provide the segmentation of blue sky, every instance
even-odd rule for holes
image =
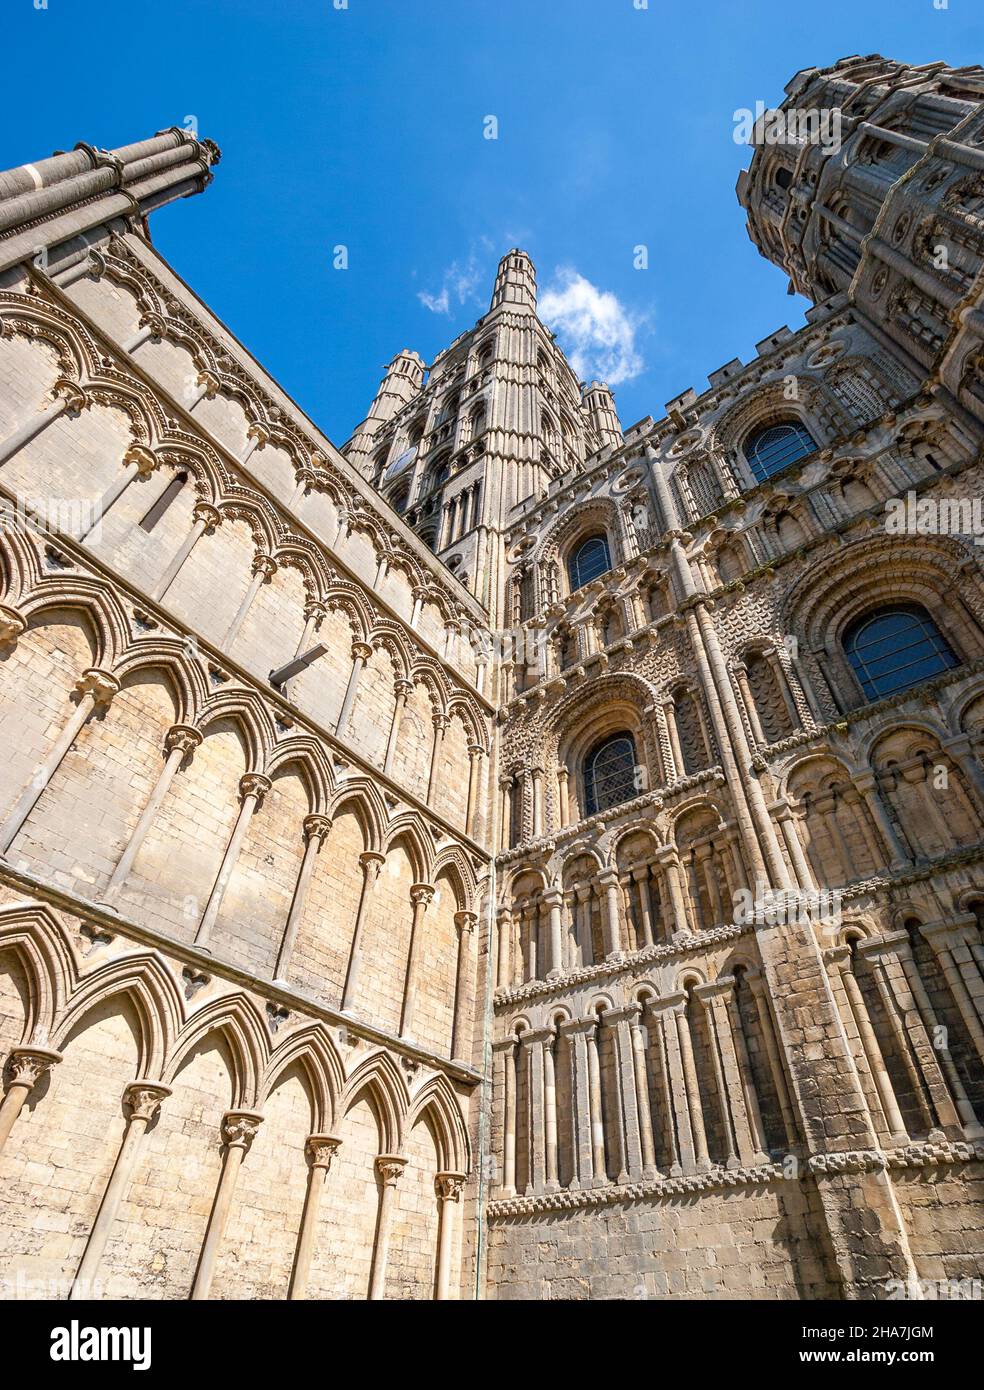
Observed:
[[[984,6],[974,0],[826,0],[822,7],[726,0],[567,0],[347,0],[198,0],[98,0],[8,0],[4,8],[6,120],[0,134],[0,167],[8,168],[84,140],[111,149],[192,117],[224,153],[207,193],[155,213],[151,230],[160,251],[330,437],[340,444],[365,412],[387,359],[406,345],[430,359],[486,310],[497,259],[517,243],[536,261],[544,313],[585,374],[612,376],[623,425],[663,410],[663,403],[736,355],[748,361],[757,342],[783,323],[798,327],[806,302],[786,295],[786,278],[752,248],[732,189],[749,151],[733,141],[735,109],[777,103],[795,70],[873,51],[915,63],[941,58],[957,66],[984,60]],[[633,268],[633,247],[648,247],[649,270]],[[349,269],[334,269],[333,247],[347,246]],[[483,138],[488,115],[498,119],[498,140]]]

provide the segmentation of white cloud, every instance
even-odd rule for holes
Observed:
[[[470,301],[478,301],[480,297],[477,292],[481,282],[483,270],[476,252],[471,252],[465,261],[455,261],[445,270],[440,290],[434,295],[426,291],[418,291],[418,299],[429,311],[450,317],[454,307],[460,306]]]
[[[600,290],[570,266],[559,268],[552,283],[539,298],[539,315],[556,334],[578,378],[587,381],[597,379],[612,386],[634,379],[643,371],[645,364],[636,344],[636,335],[642,325],[642,320],[632,315],[613,293]]]

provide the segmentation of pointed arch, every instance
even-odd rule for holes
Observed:
[[[405,1124],[406,1134],[410,1132],[417,1121],[426,1115],[430,1118],[439,1144],[439,1158],[442,1170],[469,1174],[471,1169],[471,1153],[467,1130],[455,1092],[444,1073],[438,1073],[427,1080],[411,1098]]]
[[[27,1003],[24,1043],[31,1041],[46,1045],[76,981],[77,965],[70,939],[61,921],[51,909],[43,904],[27,902],[7,905],[0,909],[0,950],[11,949],[19,956],[32,984]]]
[[[365,776],[344,778],[337,787],[330,801],[328,813],[334,820],[344,809],[351,809],[360,823],[366,842],[366,849],[375,852],[381,852],[388,816],[385,804],[376,784]]]
[[[315,1121],[317,1132],[331,1133],[335,1122],[337,1104],[344,1088],[344,1067],[338,1050],[329,1033],[321,1023],[311,1022],[292,1033],[273,1051],[261,1075],[258,1090],[258,1101],[261,1108],[284,1072],[296,1063],[302,1067],[310,1082],[315,1103]]]
[[[161,956],[148,950],[104,962],[84,976],[67,1007],[58,1019],[53,1036],[53,1046],[60,1048],[81,1020],[95,1007],[118,995],[129,999],[139,1023],[140,1075],[152,1078],[161,1076],[165,1058],[180,1030],[184,1017],[183,999],[172,974]]]
[[[206,1003],[187,1020],[175,1041],[164,1067],[163,1080],[167,1083],[171,1081],[192,1049],[214,1032],[222,1033],[233,1057],[235,1105],[253,1108],[257,1102],[259,1080],[269,1060],[269,1040],[264,1021],[256,1005],[245,993],[233,996],[224,996]]]
[[[350,1075],[338,1103],[337,1116],[339,1123],[357,1101],[362,1092],[368,1091],[376,1103],[383,1134],[384,1153],[401,1153],[406,1119],[410,1106],[409,1092],[404,1078],[397,1065],[386,1051],[378,1051],[365,1058]]]

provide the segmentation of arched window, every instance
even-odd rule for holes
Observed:
[[[843,637],[844,648],[868,700],[876,700],[907,689],[936,674],[959,665],[958,660],[929,614],[918,604],[882,608],[867,614],[850,625]]]
[[[603,534],[595,534],[581,541],[571,554],[568,561],[568,572],[571,592],[612,569],[607,539]]]
[[[438,487],[446,481],[450,474],[450,453],[446,452],[439,456],[431,465],[428,471],[426,486],[428,490]]]
[[[798,420],[787,420],[753,432],[744,443],[744,452],[754,477],[760,482],[782,471],[797,460],[813,453],[817,446],[809,432]]]
[[[592,749],[585,761],[586,814],[590,815],[631,799],[637,794],[636,779],[637,761],[634,740],[628,732],[622,732],[607,737]]]
[[[394,490],[389,499],[390,505],[398,514],[404,514],[409,500],[409,482],[404,482]]]

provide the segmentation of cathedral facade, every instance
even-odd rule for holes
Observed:
[[[219,150],[180,128],[110,153],[86,145],[0,176],[0,882],[0,1277],[5,1297],[349,1299],[875,1298],[967,1296],[984,1278],[984,492],[984,70],[905,66],[872,55],[797,74],[779,111],[789,129],[836,129],[837,140],[761,139],[737,189],[753,242],[813,304],[800,331],[783,329],[666,404],[664,416],[623,427],[608,387],[579,381],[537,311],[535,268],[520,249],[501,259],[488,313],[428,365],[409,348],[393,358],[365,419],[340,449],[327,439],[154,250],[146,221],[156,206],[206,188]]]

